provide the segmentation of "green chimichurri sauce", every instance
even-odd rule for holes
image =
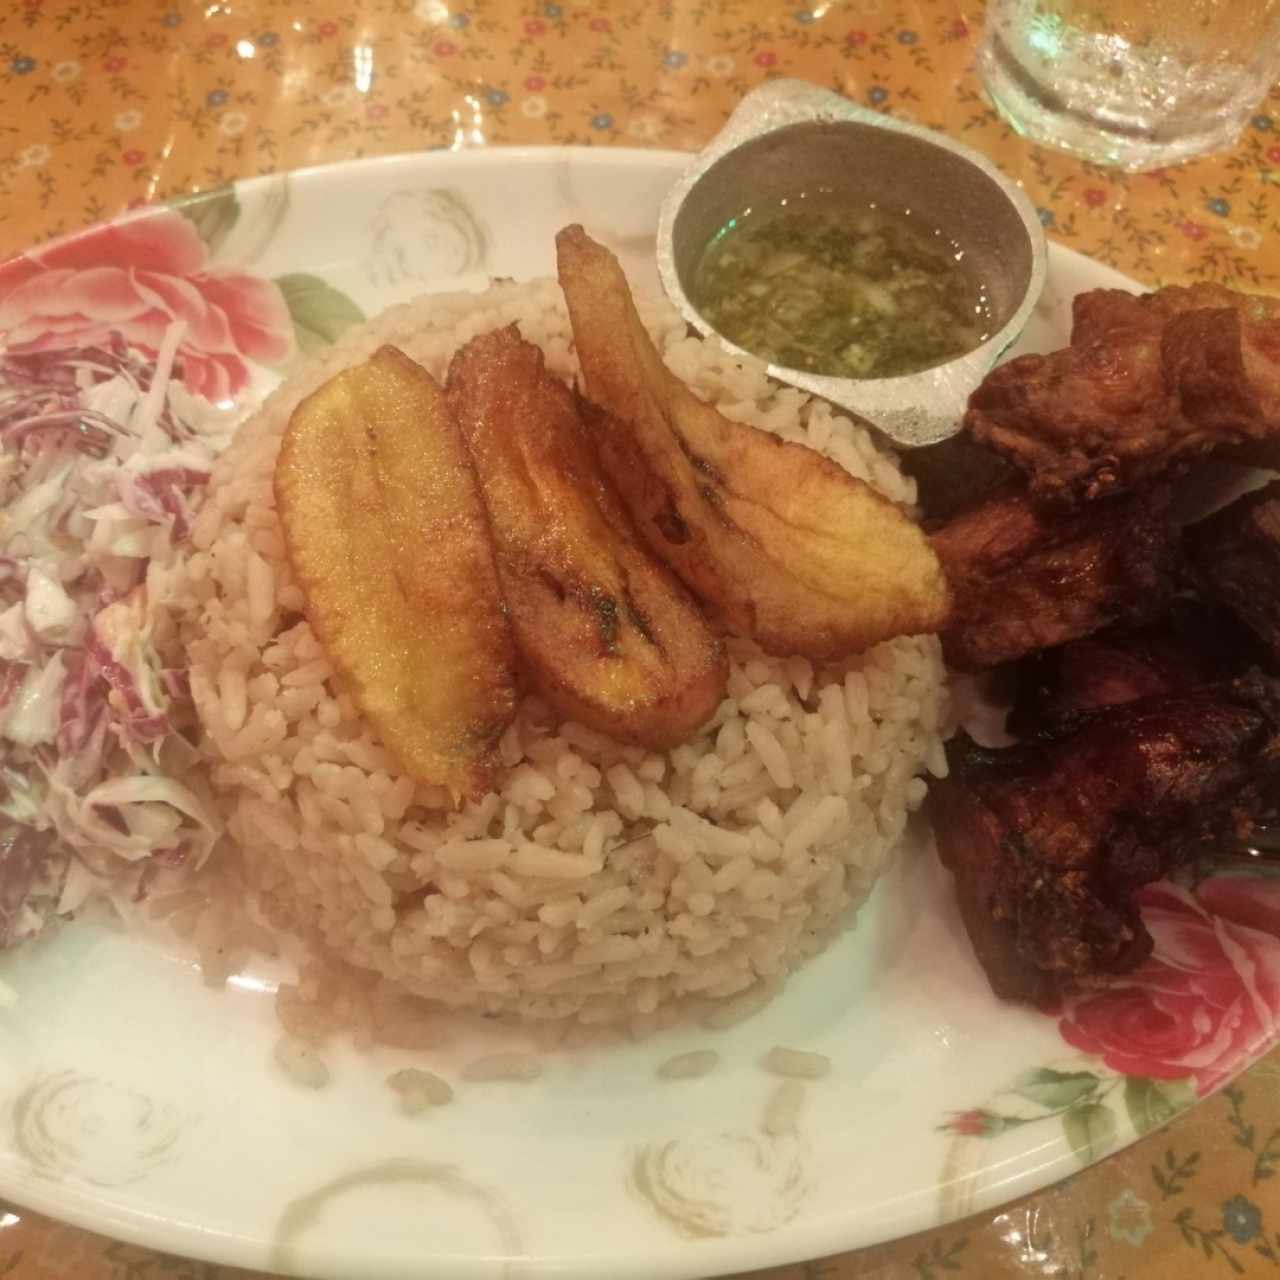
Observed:
[[[771,209],[754,209],[731,221],[709,244],[696,270],[691,297],[696,307],[723,336],[774,364],[818,374],[856,378],[877,378],[910,374],[966,353],[991,335],[991,311],[983,285],[970,268],[962,247],[911,215],[870,206],[855,207],[823,193],[817,199],[796,197]]]

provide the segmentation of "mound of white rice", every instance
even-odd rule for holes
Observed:
[[[515,320],[561,376],[576,374],[569,324],[556,283],[497,284],[482,295],[435,296],[393,309],[345,340],[271,397],[218,463],[208,499],[194,527],[184,631],[214,791],[262,908],[272,925],[303,935],[346,964],[379,974],[406,992],[484,1012],[650,1028],[686,1006],[741,996],[751,1005],[851,919],[926,793],[921,773],[944,771],[939,734],[945,699],[942,662],[933,638],[903,638],[831,668],[765,656],[748,641],[734,639],[728,697],[699,737],[664,754],[624,745],[572,723],[557,723],[543,704],[529,696],[503,740],[500,790],[453,813],[441,792],[405,777],[354,708],[303,615],[304,599],[290,572],[274,505],[271,476],[281,434],[294,405],[329,376],[392,341],[442,378],[452,351],[473,336]],[[770,382],[760,368],[691,337],[665,304],[641,302],[648,323],[673,370],[728,414],[819,449],[896,501],[913,502],[913,487],[864,430],[820,402]]]

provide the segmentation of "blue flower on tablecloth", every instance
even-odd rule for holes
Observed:
[[[452,28],[458,30],[465,29],[469,24],[470,18],[466,13],[456,13],[450,15],[447,20],[447,25]]]
[[[685,52],[672,49],[668,49],[664,55],[663,60],[663,64],[667,69],[676,70],[680,69],[686,66],[688,62],[688,56]]]
[[[609,113],[599,113],[592,117],[590,123],[592,127],[598,130],[606,130],[612,128],[614,124],[614,119]]]
[[[504,105],[510,100],[510,96],[506,91],[496,88],[488,88],[485,93],[486,101],[491,105],[496,107]]]
[[[221,106],[227,101],[229,96],[227,90],[218,88],[210,91],[207,95],[207,102],[209,106],[216,107]]]
[[[545,16],[554,19],[560,18],[562,14],[562,10],[560,5],[555,3],[546,3],[543,11]]]
[[[1231,208],[1230,204],[1226,199],[1219,197],[1207,200],[1206,205],[1210,212],[1222,217],[1229,215]]]
[[[1272,129],[1274,124],[1273,120],[1270,116],[1263,114],[1258,114],[1253,117],[1251,122],[1254,128],[1260,131],[1268,131]]]
[[[14,74],[21,75],[30,74],[36,67],[36,60],[28,56],[20,56],[13,59],[10,64],[11,70]]]
[[[918,34],[913,30],[908,29],[898,30],[896,38],[898,42],[903,45],[912,45],[918,42]]]
[[[1259,1234],[1262,1224],[1262,1215],[1260,1209],[1242,1195],[1237,1195],[1223,1203],[1223,1229],[1240,1245],[1247,1244]]]
[[[874,106],[878,106],[885,102],[889,96],[889,92],[884,86],[875,86],[868,92],[868,100]]]
[[[816,20],[816,14],[810,10],[797,10],[793,16],[795,21],[800,24],[807,25],[814,23]]]
[[[274,32],[265,32],[257,37],[257,43],[268,48],[276,45],[279,40],[278,34]]]
[[[183,14],[172,10],[165,13],[160,20],[162,25],[168,28],[172,28],[180,25],[183,21]]]
[[[1039,206],[1036,211],[1039,220],[1042,225],[1047,228],[1052,227],[1055,223],[1055,214],[1053,210]]]

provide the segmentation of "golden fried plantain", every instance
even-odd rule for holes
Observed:
[[[711,716],[726,692],[727,662],[723,647],[678,579],[643,547],[622,504],[601,471],[570,389],[545,369],[542,350],[523,341],[514,325],[473,339],[452,358],[445,391],[474,462],[493,531],[498,571],[520,657],[534,684],[562,714],[615,737],[661,750],[686,740]]]
[[[286,429],[275,471],[274,487],[288,554],[307,601],[306,616],[360,708],[407,773],[421,781],[446,786],[455,798],[477,796],[492,788],[496,743],[516,711],[514,642],[502,604],[487,519],[467,450],[441,390],[426,371],[394,347],[386,346],[363,364],[338,375],[297,406]]]
[[[606,411],[592,415],[598,453],[647,542],[700,597],[716,607],[731,627],[750,634],[769,652],[832,660],[895,636],[936,631],[946,622],[950,602],[944,574],[922,531],[897,507],[823,455],[747,425],[732,423],[698,397],[667,369],[638,316],[619,262],[575,225],[557,234],[559,278],[568,306],[587,395]]]

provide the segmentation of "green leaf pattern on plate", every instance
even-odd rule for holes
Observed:
[[[275,283],[281,291],[294,323],[298,348],[305,354],[314,354],[335,341],[351,326],[364,320],[364,313],[351,299],[318,276],[305,273],[293,273],[277,277]]]
[[[170,202],[171,207],[188,219],[195,227],[212,258],[239,220],[241,209],[234,185],[228,185],[210,191],[181,197]]]
[[[1015,1084],[1012,1091],[1029,1101],[1051,1110],[1060,1110],[1073,1105],[1098,1091],[1101,1080],[1091,1071],[1061,1072],[1048,1068],[1038,1068],[1023,1074]]]
[[[1124,1104],[1132,1125],[1138,1134],[1144,1134],[1165,1124],[1179,1111],[1190,1105],[1195,1099],[1194,1083],[1188,1079],[1166,1081],[1137,1076],[1126,1077],[1124,1091]]]
[[[1063,1129],[1069,1145],[1082,1164],[1091,1164],[1108,1151],[1115,1141],[1117,1126],[1114,1112],[1105,1103],[1091,1102],[1071,1107],[1063,1113]]]
[[[1062,1070],[1042,1066],[1023,1073],[995,1097],[1006,1101],[1002,1108],[993,1103],[951,1114],[938,1128],[958,1138],[994,1139],[1011,1130],[1060,1118],[1068,1144],[1082,1164],[1093,1163],[1115,1145],[1119,1129],[1120,1104],[1134,1131],[1140,1136],[1164,1125],[1197,1098],[1193,1079],[1162,1080],[1116,1074],[1105,1070]],[[1030,1114],[1021,1104],[1030,1104]]]

